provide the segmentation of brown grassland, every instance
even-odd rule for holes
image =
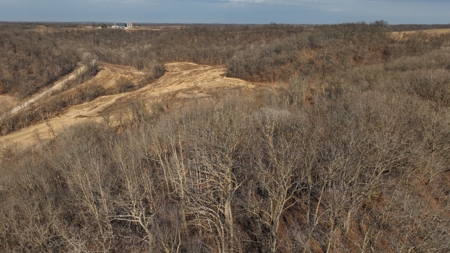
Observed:
[[[381,20],[373,23],[326,25],[309,28],[291,25],[197,25],[174,27],[142,27],[128,31],[59,24],[0,23],[0,252],[424,252],[450,252],[450,49],[450,32],[399,32]],[[17,112],[9,113],[11,109],[44,92],[80,67],[85,66],[84,71],[50,94]]]
[[[410,31],[405,31],[391,32],[391,37],[395,39],[400,39],[400,40],[406,37],[420,33],[423,33],[429,36],[437,36],[448,34],[450,33],[450,28],[443,28],[439,29],[434,29],[422,30],[416,31],[418,30]]]

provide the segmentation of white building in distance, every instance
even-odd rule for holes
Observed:
[[[128,22],[126,23],[122,26],[118,25],[117,26],[115,22],[113,26],[111,26],[111,28],[116,29],[129,29],[133,28],[133,24],[132,22]]]

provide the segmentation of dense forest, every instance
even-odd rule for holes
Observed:
[[[39,143],[25,151],[11,144],[0,151],[0,250],[8,252],[449,252],[450,243],[450,34],[430,35],[426,33],[407,34],[400,39],[390,36],[395,29],[382,21],[369,24],[360,23],[308,27],[289,25],[199,25],[153,30],[71,29],[63,26],[47,31],[36,31],[31,24],[0,24],[0,93],[22,98],[29,96],[72,70],[79,64],[91,65],[92,60],[134,67],[149,72],[149,81],[164,75],[164,63],[182,61],[226,66],[228,76],[259,83],[277,83],[276,89],[257,89],[252,92],[237,89],[220,91],[217,100],[191,100],[172,110],[159,110],[162,104],[156,103],[150,109],[137,102],[130,105],[133,120],[113,129],[105,124],[90,123],[71,127],[51,141]],[[16,121],[10,118],[1,119],[2,135],[14,130],[26,120],[44,120],[23,112]],[[56,113],[73,104],[69,102],[57,107],[45,106]],[[78,83],[96,74],[95,65],[91,69]],[[81,103],[102,95],[102,92],[77,101]]]
[[[156,62],[160,64],[177,61],[189,61],[201,64],[218,65],[226,65],[230,76],[258,82],[286,81],[294,75],[313,75],[319,77],[329,76],[336,71],[342,71],[360,64],[378,63],[402,56],[421,54],[448,44],[448,35],[441,35],[431,41],[424,35],[412,35],[402,41],[393,41],[387,32],[393,30],[384,21],[378,21],[371,24],[352,24],[316,26],[312,28],[290,25],[240,25],[191,26],[152,30],[125,31],[116,29],[72,30],[62,28],[49,30],[34,30],[28,25],[0,24],[0,63],[2,74],[0,78],[0,93],[12,94],[21,98],[31,95],[39,89],[72,70],[80,63],[87,63],[94,59],[108,63],[132,66],[139,70],[154,66]]]

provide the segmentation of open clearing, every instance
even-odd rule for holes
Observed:
[[[218,66],[199,65],[185,62],[183,63],[172,63],[166,64],[166,74],[153,83],[145,86],[140,89],[129,92],[105,96],[100,97],[90,102],[74,106],[70,108],[64,113],[57,117],[0,137],[0,146],[4,146],[12,143],[16,143],[22,147],[28,147],[40,140],[47,140],[52,138],[71,126],[89,121],[100,122],[105,122],[106,117],[108,120],[107,124],[115,124],[120,120],[124,120],[124,112],[131,103],[138,101],[143,101],[146,105],[163,100],[170,101],[174,103],[179,102],[185,99],[200,98],[211,98],[219,89],[236,88],[253,89],[255,85],[239,79],[229,78],[225,77],[225,68]],[[101,85],[107,89],[113,89],[117,79],[124,78],[134,83],[141,81],[144,77],[144,72],[129,67],[100,63],[100,71],[95,77],[73,89],[78,88],[96,83]]]
[[[428,34],[436,36],[443,34],[445,34],[450,33],[450,28],[445,28],[447,29],[434,29],[424,30],[406,31],[391,32],[391,37],[395,39],[402,39],[406,36],[422,32]]]

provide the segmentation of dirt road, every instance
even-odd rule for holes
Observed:
[[[61,89],[67,82],[76,78],[85,70],[85,66],[81,66],[75,70],[70,74],[62,80],[61,80],[57,82],[50,88],[44,91],[24,102],[20,105],[15,107],[5,114],[0,117],[0,120],[4,118],[7,114],[8,115],[14,114],[34,103],[38,101],[47,95],[51,94],[51,92]]]

